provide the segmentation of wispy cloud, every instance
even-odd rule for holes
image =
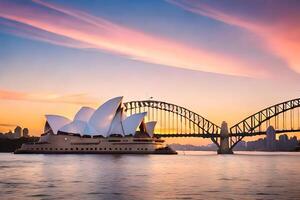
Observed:
[[[72,104],[87,105],[96,104],[97,100],[85,94],[77,94],[65,95],[50,93],[29,93],[16,91],[6,90],[0,89],[0,100],[7,100],[28,101],[40,102],[49,103],[61,103]]]
[[[166,1],[193,13],[208,17],[222,22],[242,28],[257,35],[265,43],[264,45],[268,51],[284,60],[291,69],[300,74],[300,28],[299,24],[300,14],[299,9],[293,9],[293,4],[289,5],[290,10],[284,8],[283,4],[289,4],[284,1],[272,1],[272,8],[271,7],[273,20],[266,20],[264,16],[262,15],[258,17],[256,15],[257,10],[253,11],[252,16],[248,14],[247,16],[240,14],[244,12],[239,12],[239,14],[233,10],[229,11],[227,8],[226,12],[223,8],[215,6],[217,4],[210,5],[208,1],[180,0],[168,0]],[[238,4],[245,4],[245,1],[234,1]],[[279,16],[280,19],[275,19],[276,15]],[[277,7],[276,11],[273,9],[276,5]],[[265,10],[266,14],[269,10]]]
[[[78,48],[92,48],[106,51],[126,56],[129,58],[145,62],[180,68],[209,72],[230,75],[254,77],[264,77],[270,74],[265,68],[255,68],[245,61],[237,57],[210,51],[199,47],[195,48],[173,40],[149,34],[130,28],[122,26],[102,18],[93,16],[87,13],[40,0],[34,0],[34,4],[28,5],[20,4],[9,1],[0,1],[0,17],[1,17],[17,24],[7,26],[14,28],[9,30],[11,33],[59,45]]]
[[[6,124],[0,123],[0,127],[14,127],[18,125],[15,124]]]
[[[1,22],[0,20],[0,25],[2,24],[4,26],[0,26],[0,32],[1,31],[25,38],[29,38],[35,40],[41,41],[53,44],[54,45],[58,45],[73,48],[92,48],[92,46],[82,42],[60,35],[42,30],[38,28],[24,24],[20,23],[16,23],[15,21],[9,20],[2,20]]]

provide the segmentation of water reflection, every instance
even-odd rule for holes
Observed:
[[[12,198],[17,199],[71,199],[176,199],[206,199],[210,198],[219,199],[239,199],[244,198],[249,199],[264,199],[295,198],[299,197],[300,181],[298,173],[300,157],[300,153],[254,153],[245,152],[234,155],[217,155],[213,152],[182,152],[178,156],[170,155],[26,155],[0,154],[0,196],[4,199]]]

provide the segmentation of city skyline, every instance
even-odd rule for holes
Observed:
[[[11,130],[7,131],[9,132],[4,133],[0,132],[0,138],[17,139],[22,137],[26,138],[30,137],[29,133],[29,129],[25,127],[26,128],[19,127],[21,126],[16,126],[13,131]]]
[[[296,54],[300,49],[299,40],[300,33],[296,23],[300,4],[296,1],[289,1],[288,5],[280,1],[266,1],[262,3],[254,1],[243,3],[236,1],[184,1],[178,0],[156,1],[96,1],[86,4],[82,1],[44,1],[36,0],[19,2],[15,1],[0,1],[0,56],[1,60],[0,67],[0,132],[6,132],[14,123],[30,129],[37,137],[41,132],[45,122],[44,114],[52,113],[72,117],[81,106],[89,105],[95,108],[110,97],[124,95],[125,101],[149,99],[151,97],[188,108],[204,116],[219,126],[223,120],[231,125],[267,106],[298,97],[300,93],[298,86],[299,81],[300,61]],[[197,140],[197,142],[204,143],[208,142]]]

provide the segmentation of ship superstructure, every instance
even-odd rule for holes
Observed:
[[[88,107],[82,107],[76,114],[73,120],[71,120],[63,116],[55,115],[46,115],[46,121],[44,131],[37,143],[27,144],[22,144],[24,145],[14,153],[100,153],[105,153],[109,154],[114,153],[135,153],[146,154],[159,153],[174,154],[175,152],[164,144],[164,140],[154,137],[154,132],[156,123],[155,121],[145,122],[146,112],[134,114],[127,116],[122,104],[123,97],[117,97],[109,100],[96,109]]]

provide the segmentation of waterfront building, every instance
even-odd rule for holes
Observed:
[[[82,107],[76,114],[72,120],[63,116],[53,115],[46,115],[46,121],[43,134],[42,134],[38,143],[32,144],[23,144],[21,148],[15,153],[143,153],[147,154],[154,153],[177,153],[165,145],[163,140],[155,137],[154,133],[156,122],[152,121],[146,122],[145,119],[147,112],[139,113],[128,116],[125,111],[122,102],[123,97],[117,97],[109,100],[96,109],[88,107]]]
[[[282,134],[284,135],[280,135],[279,138],[279,142],[282,143],[287,143],[289,139],[288,138],[287,134]]]
[[[266,146],[268,151],[275,151],[276,149],[276,133],[274,128],[272,127],[274,126],[269,126],[266,132],[267,134],[266,140],[267,146]]]
[[[22,128],[19,126],[17,126],[14,130],[14,138],[16,139],[21,137]]]
[[[289,139],[287,135],[285,134],[281,135],[280,134],[279,139],[277,145],[277,149],[280,150],[287,150],[289,147]]]
[[[24,128],[23,131],[23,135],[22,136],[27,138],[28,136],[29,138],[29,132],[28,128]]]
[[[14,134],[10,129],[9,132],[5,133],[5,137],[9,139],[13,139],[14,138]]]

